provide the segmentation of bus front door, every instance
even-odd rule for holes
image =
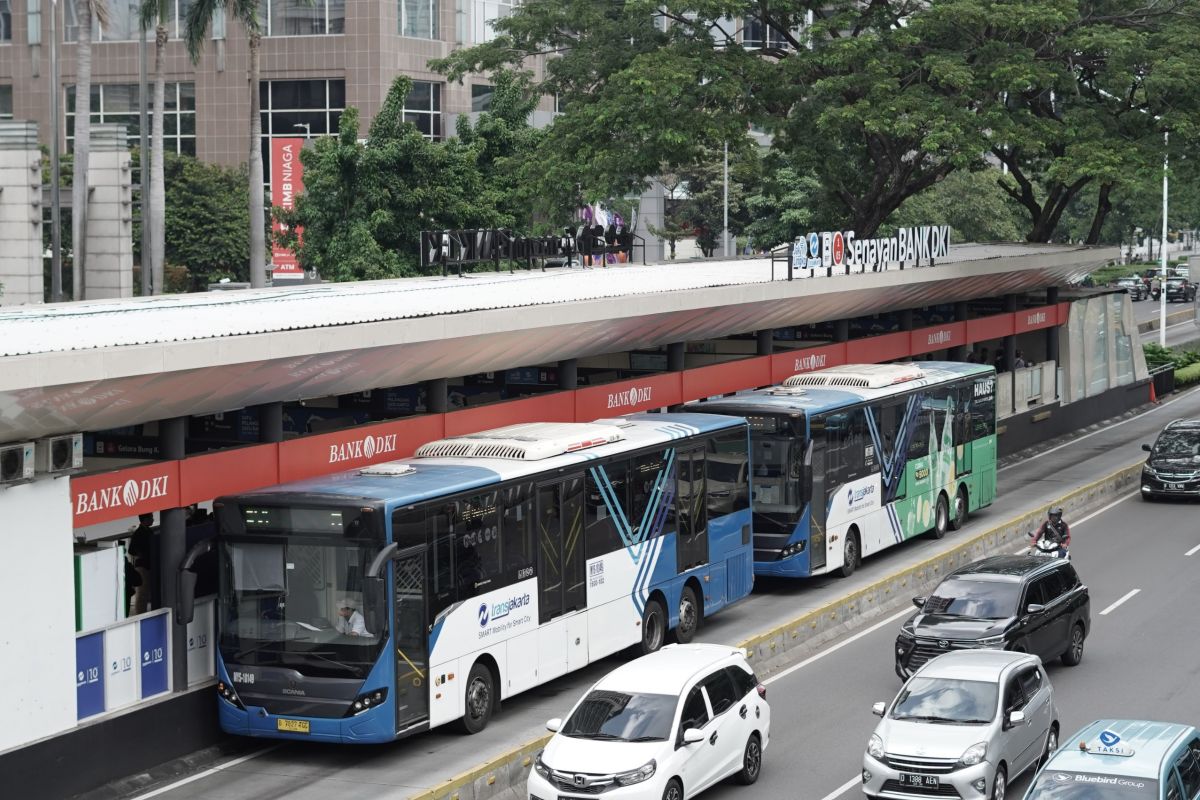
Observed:
[[[426,589],[427,549],[423,546],[406,549],[393,562],[394,573],[395,607],[394,644],[396,668],[395,695],[397,733],[426,720],[429,716],[428,655],[427,600]]]
[[[703,450],[694,450],[690,452],[679,452],[677,460],[678,489],[676,499],[677,519],[677,572],[681,573],[709,561],[709,545],[707,531],[707,501],[705,471],[705,456]]]
[[[539,681],[543,682],[587,663],[586,636],[580,632],[586,630],[586,617],[573,614],[586,608],[586,558],[583,537],[584,478],[580,475],[537,487],[537,572],[539,624]]]

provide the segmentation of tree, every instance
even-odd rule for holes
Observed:
[[[1024,235],[1024,223],[1021,210],[1002,187],[1005,180],[998,169],[988,167],[977,170],[960,170],[950,174],[945,180],[910,198],[887,220],[890,227],[949,224],[954,240],[970,242],[1005,242],[1020,241]]]
[[[812,173],[804,171],[789,160],[784,153],[769,152],[764,159],[761,182],[756,192],[751,193],[746,200],[749,222],[746,231],[756,249],[770,249],[786,243],[817,229],[817,208],[821,195],[819,179]]]
[[[249,278],[250,223],[246,169],[233,169],[200,161],[191,156],[170,154],[164,161],[165,186],[164,253],[166,263],[187,268],[189,286],[194,291],[200,291],[224,278],[245,281]],[[156,272],[164,268],[156,263]]]
[[[76,65],[74,149],[74,169],[79,178],[72,186],[73,300],[86,299],[86,254],[88,219],[88,181],[90,156],[91,88],[92,66],[91,49],[93,20],[102,27],[109,23],[109,12],[106,0],[75,0],[77,34]]]
[[[151,253],[148,258],[153,268],[152,293],[163,293],[165,241],[165,224],[164,220],[165,184],[163,158],[163,133],[165,102],[165,51],[168,40],[167,26],[171,5],[169,0],[140,0],[140,28],[143,34],[153,25],[155,30],[155,48],[153,102],[153,119],[151,131],[149,220]]]
[[[266,235],[264,176],[261,154],[260,65],[261,26],[258,14],[260,4],[255,0],[194,0],[188,7],[185,29],[185,40],[189,54],[194,64],[199,62],[209,26],[217,13],[223,11],[227,17],[236,20],[246,32],[249,45],[249,102],[248,199],[250,231],[249,236],[249,276],[252,287],[265,287]]]
[[[371,126],[365,143],[359,143],[358,110],[350,106],[341,117],[338,137],[322,137],[300,153],[305,170],[305,192],[298,196],[293,212],[275,211],[287,229],[278,240],[297,249],[301,265],[332,281],[373,279],[417,274],[421,230],[498,227],[506,219],[495,207],[496,194],[485,187],[479,164],[493,138],[469,136],[444,143],[430,142],[410,123],[404,121],[403,107],[412,85],[410,79],[402,75],[395,80]],[[303,242],[297,247],[294,230],[303,225]],[[498,155],[495,166],[505,158]]]

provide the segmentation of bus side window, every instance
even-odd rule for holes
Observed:
[[[456,504],[456,517],[452,519],[456,548],[456,580],[463,592],[495,588],[501,573],[498,508],[496,492],[489,492],[460,500]]]
[[[977,380],[971,389],[973,394],[971,406],[972,434],[972,439],[979,439],[995,433],[996,414],[995,393],[994,395],[995,377],[991,376],[982,380]]]
[[[535,539],[534,487],[530,482],[509,487],[504,492],[500,540],[502,569],[505,584],[526,579],[534,576]]]
[[[392,524],[392,541],[396,543],[400,552],[411,547],[425,545],[426,541],[425,515],[423,510],[415,509],[398,509],[393,513]]]
[[[664,515],[664,529],[653,530],[654,521],[659,517],[659,505],[665,500],[670,487],[674,485],[676,464],[672,459],[669,471],[667,465],[670,451],[664,451],[639,456],[631,460],[629,521],[633,540],[637,541],[670,532],[665,527],[671,525]],[[647,517],[647,511],[653,506],[655,510]],[[649,530],[641,530],[644,523]]]
[[[450,531],[450,520],[455,506],[448,503],[428,510],[427,519],[428,531],[433,544],[432,562],[432,586],[430,610],[430,621],[431,625],[438,614],[456,601],[454,558],[454,538]]]
[[[723,431],[708,441],[708,455],[706,459],[706,476],[709,484],[710,498],[709,504],[715,514],[731,513],[749,508],[749,455],[746,429],[740,426],[730,431]],[[726,497],[717,495],[727,489],[729,493]],[[799,473],[793,476],[798,479]]]
[[[628,461],[616,461],[589,468],[586,483],[585,512],[585,553],[588,560],[620,549],[625,546],[619,527],[628,508],[627,490],[628,478]],[[615,517],[611,506],[615,501],[617,510]]]
[[[914,459],[929,455],[930,417],[928,409],[924,408],[919,396],[913,398],[918,407],[907,412],[914,415],[912,419],[912,433],[909,444],[908,453],[908,459]]]

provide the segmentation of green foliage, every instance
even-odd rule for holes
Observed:
[[[522,183],[517,165],[527,160],[539,137],[525,122],[532,105],[520,75],[498,76],[492,107],[473,128],[465,118],[458,122],[458,137],[445,142],[429,142],[412,124],[404,121],[403,106],[412,86],[409,77],[397,77],[372,124],[365,144],[359,142],[358,109],[348,108],[341,118],[339,136],[316,139],[315,147],[301,152],[306,187],[292,212],[274,212],[290,228],[278,239],[291,247],[296,241],[291,229],[303,225],[304,231],[298,253],[302,265],[329,280],[340,281],[384,278],[418,274],[420,231],[529,225],[530,186]]]
[[[745,230],[757,250],[771,249],[816,229],[816,208],[821,194],[819,180],[813,175],[804,173],[790,163],[783,154],[772,152],[765,156],[759,190],[746,198],[750,220]]]
[[[1145,343],[1143,347],[1148,369],[1152,369],[1173,363],[1177,377],[1180,370],[1192,368],[1200,364],[1200,352],[1193,350],[1183,350],[1175,348],[1166,348],[1154,343]]]
[[[998,169],[985,167],[979,170],[957,170],[933,186],[909,198],[888,220],[888,228],[933,224],[950,224],[952,231],[952,240],[958,242],[1005,242],[1020,241],[1024,235],[1021,209],[1008,195],[1001,186],[1005,179]]]
[[[165,188],[165,257],[167,264],[186,267],[191,290],[201,290],[223,278],[240,281],[249,281],[248,266],[250,217],[246,168],[233,169],[200,161],[190,156],[166,154],[163,161]]]
[[[1180,388],[1192,385],[1200,382],[1200,363],[1194,363],[1181,369],[1176,369],[1174,375],[1176,388]]]

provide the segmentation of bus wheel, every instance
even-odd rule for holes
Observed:
[[[465,705],[464,714],[461,720],[461,726],[466,733],[473,734],[480,732],[487,726],[492,713],[494,702],[494,684],[491,672],[483,663],[476,662],[472,667],[468,676],[465,693]]]
[[[934,539],[940,539],[944,538],[949,528],[950,523],[949,518],[949,505],[944,492],[938,495],[935,512],[935,524],[931,534]]]
[[[844,578],[850,577],[854,572],[859,562],[861,555],[857,530],[851,529],[846,534],[844,540],[843,564],[839,572],[840,576]]]
[[[694,590],[690,585],[685,585],[682,592],[679,608],[679,617],[674,636],[679,644],[686,644],[692,641],[698,628],[701,614],[700,606]]]
[[[645,605],[642,622],[642,636],[640,650],[643,655],[651,654],[659,650],[664,643],[667,629],[667,617],[664,605],[658,599],[649,599]]]
[[[965,486],[959,486],[955,496],[954,507],[954,513],[950,523],[953,530],[959,530],[965,526],[969,516],[968,494]]]

